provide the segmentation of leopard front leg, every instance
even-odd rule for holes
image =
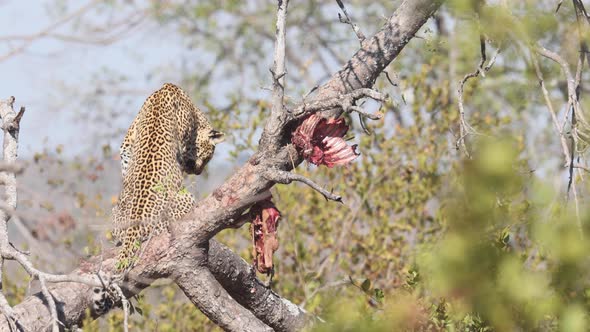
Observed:
[[[123,271],[131,269],[138,259],[139,259],[138,254],[139,250],[141,247],[141,241],[140,226],[136,225],[130,227],[126,229],[122,241],[122,245],[119,252],[116,263],[115,267],[118,272],[123,272]]]

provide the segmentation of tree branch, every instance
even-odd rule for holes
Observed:
[[[313,317],[298,306],[278,295],[257,278],[253,267],[224,245],[212,239],[209,245],[209,254],[208,267],[222,285],[240,304],[249,309],[263,322],[277,331],[298,331],[312,322]]]
[[[339,20],[342,24],[343,23],[350,25],[357,37],[362,47],[362,44],[366,38],[365,36],[360,29],[357,24],[353,23],[342,1],[340,0],[335,0],[342,11],[345,17],[344,20],[340,14],[341,13],[338,14]]]
[[[307,185],[318,192],[323,195],[326,200],[330,200],[342,203],[342,197],[334,194],[328,191],[317,184],[311,180],[301,175],[292,173],[290,172],[273,169],[269,169],[264,173],[264,177],[268,180],[278,183],[283,184],[289,184],[294,181],[303,183]]]
[[[228,292],[223,288],[206,267],[196,267],[192,266],[193,260],[185,260],[188,265],[183,266],[185,262],[177,262],[177,269],[183,273],[175,273],[175,281],[189,299],[211,320],[226,331],[250,331],[254,332],[261,331],[274,331],[270,327],[264,324],[249,311],[234,300]]]

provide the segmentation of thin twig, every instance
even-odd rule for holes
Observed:
[[[498,47],[487,65],[485,63],[487,59],[486,52],[486,43],[484,35],[480,33],[480,54],[481,58],[476,70],[465,75],[459,84],[458,91],[458,105],[460,118],[459,127],[460,130],[458,139],[456,143],[457,149],[462,149],[468,159],[471,157],[465,143],[465,138],[471,134],[477,133],[467,122],[465,118],[464,101],[464,86],[469,79],[478,77],[479,76],[485,77],[485,73],[489,71],[495,63],[495,62],[500,51],[500,47]]]
[[[27,49],[33,42],[39,38],[44,37],[51,33],[64,24],[72,20],[77,17],[79,17],[101,1],[93,0],[75,11],[69,14],[59,21],[53,23],[47,27],[35,34],[27,37],[20,45],[7,53],[0,56],[0,62],[6,59]]]
[[[559,122],[547,89],[546,88],[542,72],[539,65],[537,57],[534,55],[531,56],[532,60],[542,93],[546,104],[549,111],[557,133],[559,137],[563,152],[565,160],[565,165],[569,165],[570,161],[570,154],[569,149],[567,145],[567,141],[560,127]]]
[[[342,197],[326,190],[311,180],[301,175],[285,171],[274,169],[269,169],[262,173],[267,180],[283,184],[289,184],[294,181],[301,182],[307,185],[321,194],[327,199],[325,200],[330,200],[342,203]]]
[[[581,55],[577,65],[576,79],[572,74],[568,63],[558,54],[545,48],[537,43],[534,50],[539,54],[557,63],[561,67],[566,79],[567,85],[568,97],[566,109],[566,114],[571,108],[571,127],[572,137],[571,146],[569,152],[569,159],[568,170],[569,176],[566,194],[566,200],[569,200],[569,193],[574,190],[574,201],[578,226],[581,235],[583,236],[583,231],[579,211],[577,194],[575,187],[574,164],[575,152],[578,138],[577,123],[579,121],[587,128],[589,127],[584,117],[578,97],[577,87],[579,83],[578,79],[581,79],[581,69],[583,65],[583,56]]]
[[[60,332],[58,321],[59,323],[55,301],[52,296],[47,287],[45,278],[41,274],[38,278],[43,296],[45,297],[47,304],[50,310],[50,314],[52,318],[52,332]]]
[[[366,38],[365,36],[360,29],[357,24],[353,23],[342,1],[340,0],[336,0],[337,3],[340,8],[344,14],[345,18],[342,17],[340,13],[338,13],[338,17],[340,22],[343,23],[350,25],[352,29],[356,35],[361,45]]]
[[[122,290],[119,285],[115,284],[111,285],[116,291],[120,297],[124,313],[124,332],[128,332],[128,327],[129,307],[129,303]]]
[[[555,13],[557,13],[562,5],[563,1],[564,0],[559,0],[559,1],[556,7]]]

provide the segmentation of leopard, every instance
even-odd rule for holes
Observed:
[[[133,264],[141,244],[149,238],[167,230],[170,222],[179,220],[190,212],[195,202],[191,193],[183,187],[184,174],[200,175],[213,156],[216,145],[224,141],[224,133],[214,129],[202,111],[194,105],[187,93],[173,83],[165,83],[161,88],[150,95],[144,103],[128,130],[120,147],[121,169],[123,180],[122,190],[112,212],[112,236],[121,247],[117,260],[117,269],[121,271],[129,268]]]
[[[119,197],[112,211],[112,235],[120,249],[117,256],[115,272],[125,272],[132,268],[138,258],[138,252],[143,242],[160,233],[167,230],[170,223],[181,219],[193,209],[195,200],[191,193],[183,187],[184,174],[200,175],[213,156],[216,145],[224,141],[225,137],[224,133],[214,129],[202,111],[194,105],[187,93],[179,87],[171,83],[165,83],[160,89],[152,93],[146,100],[131,124],[120,147],[121,171],[123,182]],[[93,288],[92,310],[98,315],[106,313],[120,301],[111,289]]]

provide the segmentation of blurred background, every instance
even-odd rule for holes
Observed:
[[[279,228],[280,249],[275,253],[276,272],[272,289],[328,322],[317,329],[340,331],[587,331],[590,302],[588,224],[588,168],[585,157],[590,131],[586,121],[588,76],[585,44],[590,26],[582,9],[584,2],[547,0],[493,1],[449,0],[419,32],[374,85],[392,98],[383,105],[368,101],[363,105],[370,113],[381,109],[386,115],[382,121],[366,121],[367,135],[356,115],[346,118],[351,127],[348,137],[362,155],[348,167],[329,169],[304,164],[296,170],[343,196],[344,204],[328,202],[319,194],[301,185],[277,186],[272,194],[282,216]],[[187,187],[197,197],[206,196],[254,152],[269,108],[276,3],[267,1],[80,1],[52,0],[32,2],[0,0],[0,99],[16,96],[16,107],[26,106],[20,134],[20,158],[28,163],[19,179],[19,216],[10,222],[10,237],[19,248],[30,250],[33,263],[49,272],[68,272],[83,259],[111,246],[109,215],[120,189],[119,144],[146,97],[169,81],[184,88],[228,139],[218,150],[204,175],[187,177]],[[287,23],[286,104],[293,105],[342,66],[357,50],[360,44],[350,26],[340,22],[337,1],[291,1]],[[161,280],[134,301],[143,314],[132,315],[132,329],[150,331],[218,330],[171,283]],[[402,1],[343,1],[352,19],[367,37],[377,32]],[[534,50],[539,44],[556,53],[574,77],[579,67],[579,108],[573,122],[563,67]],[[7,263],[11,272],[3,275],[6,295],[14,305],[33,291],[24,272]],[[248,227],[222,232],[217,238],[235,249],[246,261],[252,261]],[[86,323],[84,331],[122,330],[122,312],[113,310],[106,318]],[[486,61],[482,64],[480,36],[486,43]],[[463,82],[469,72],[480,75]]]

